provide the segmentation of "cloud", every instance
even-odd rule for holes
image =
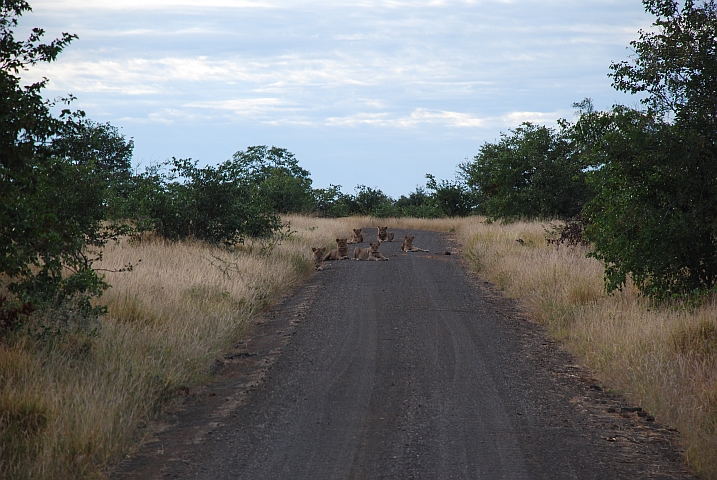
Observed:
[[[449,127],[469,128],[472,127],[484,127],[486,123],[485,119],[478,118],[472,115],[464,113],[449,111],[434,111],[422,108],[418,108],[412,112],[410,116],[399,119],[398,125],[405,127],[409,127],[424,124],[438,124]]]
[[[245,145],[259,142],[284,146],[316,162],[335,163],[339,157],[354,155],[383,162],[386,169],[401,169],[399,158],[424,159],[426,172],[448,169],[483,141],[525,121],[553,125],[559,117],[571,118],[570,103],[592,96],[598,109],[620,102],[607,77],[610,62],[627,58],[629,41],[650,24],[639,1],[607,0],[112,0],[31,0],[33,12],[22,19],[22,25],[44,27],[50,39],[66,31],[80,35],[53,63],[37,65],[24,75],[26,81],[48,77],[47,98],[73,93],[90,118],[123,126],[135,139],[136,157],[186,156],[221,159],[240,142]],[[424,178],[390,175],[413,186]],[[380,185],[388,191],[407,191],[406,187]],[[326,183],[356,180],[325,179]]]
[[[433,125],[448,128],[469,128],[478,129],[514,127],[526,122],[541,124],[555,124],[559,118],[565,118],[572,113],[565,110],[550,112],[511,112],[493,117],[481,117],[471,114],[462,112],[417,108],[408,115],[400,116],[387,112],[367,113],[363,112],[341,117],[331,117],[326,120],[326,125],[330,126],[353,127],[364,125],[403,129],[408,128],[429,126]]]
[[[123,0],[119,1],[115,0],[35,0],[32,5],[36,8],[40,7],[45,9],[64,10],[70,8],[86,10],[115,10],[156,9],[174,9],[178,7],[230,8],[275,8],[277,2],[271,1],[243,0]]]
[[[103,10],[154,9],[169,9],[179,7],[219,8],[290,8],[340,6],[354,8],[388,9],[407,8],[445,8],[457,5],[475,5],[508,4],[515,3],[510,0],[359,0],[340,2],[333,0],[218,0],[123,0],[119,2],[115,0],[35,0],[32,4],[44,8],[64,9],[69,8]]]
[[[550,112],[512,112],[502,115],[492,121],[493,125],[500,125],[508,127],[514,127],[526,122],[538,124],[554,124],[559,118],[567,118],[572,115],[573,111],[561,110]]]

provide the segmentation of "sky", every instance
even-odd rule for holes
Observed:
[[[340,184],[344,193],[353,193],[357,184],[379,189],[396,199],[425,185],[428,172],[438,179],[454,180],[458,165],[473,158],[485,142],[494,142],[524,121],[553,126],[559,118],[574,119],[572,104],[589,97],[599,110],[618,104],[636,105],[638,100],[611,88],[609,64],[631,58],[629,43],[654,21],[638,0],[302,0],[29,0],[33,11],[20,18],[19,39],[33,27],[45,28],[47,41],[66,31],[80,36],[53,63],[36,66],[22,76],[28,82],[47,76],[46,98],[75,95],[74,108],[84,110],[92,120],[111,123],[134,142],[134,162],[138,169],[174,157],[196,159],[200,165],[216,165],[252,145],[278,146],[289,150],[310,173],[315,189]]]

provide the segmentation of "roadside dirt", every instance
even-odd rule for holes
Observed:
[[[415,244],[429,253],[401,253],[400,242],[382,243],[381,250],[389,262],[335,261],[256,321],[255,332],[216,362],[216,381],[196,392],[184,391],[182,405],[161,424],[153,425],[141,449],[110,472],[112,479],[335,478],[694,479],[686,467],[677,432],[599,384],[592,373],[547,336],[541,327],[528,320],[515,301],[507,299],[468,269],[452,236],[432,232],[395,230],[397,239],[406,234],[416,235]]]

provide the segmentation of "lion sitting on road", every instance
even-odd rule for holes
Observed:
[[[326,251],[325,247],[318,248],[313,246],[312,250],[313,254],[313,260],[314,266],[317,271],[323,270],[323,262]]]
[[[360,228],[356,229],[353,229],[353,237],[347,242],[350,244],[359,243],[363,243],[364,239],[363,241],[362,229]]]
[[[414,246],[413,243],[415,236],[405,236],[404,239],[401,249],[405,252],[415,252],[419,251],[424,252],[428,252],[428,250],[422,249]]]
[[[388,261],[389,259],[381,254],[379,249],[381,244],[377,242],[370,242],[368,248],[362,248],[356,247],[354,251],[354,260],[372,260],[379,261],[383,260]]]
[[[336,238],[337,248],[330,251],[324,255],[323,260],[341,260],[349,258],[348,243],[348,238]]]
[[[378,241],[379,243],[384,242],[392,242],[394,238],[394,233],[392,232],[387,232],[387,226],[382,227],[378,225],[377,230],[378,228]]]

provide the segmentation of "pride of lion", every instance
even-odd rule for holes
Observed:
[[[330,260],[342,260],[349,259],[349,251],[348,244],[357,244],[364,243],[364,236],[362,228],[354,228],[351,238],[336,238],[336,248],[327,251],[325,247],[320,248],[316,247],[312,248],[314,268],[318,271],[323,270],[323,262]],[[369,242],[367,247],[354,247],[352,260],[369,261],[388,261],[389,259],[381,253],[380,248],[381,243],[386,242],[392,242],[395,236],[393,232],[389,232],[387,226],[377,226],[377,240],[374,242]],[[401,250],[406,253],[415,252],[428,252],[428,250],[417,247],[413,244],[415,237],[414,235],[405,235],[401,246]]]

